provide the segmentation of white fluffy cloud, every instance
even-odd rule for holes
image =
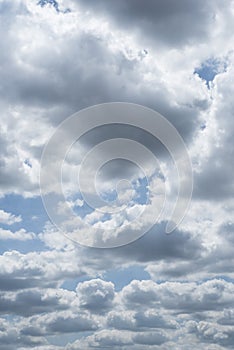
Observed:
[[[5,210],[0,210],[0,223],[3,224],[7,225],[11,225],[15,223],[21,222],[22,220],[21,216],[15,216],[14,214],[7,212],[3,211]]]
[[[113,283],[103,281],[99,279],[84,282],[80,285],[78,285],[76,290],[79,301],[81,308],[89,309],[94,312],[104,313],[112,307],[115,294],[114,291],[114,287]]]
[[[9,230],[7,230],[0,228],[0,239],[3,240],[18,240],[22,241],[31,240],[36,237],[35,236],[34,233],[29,233],[24,230],[26,229],[21,229],[17,231],[13,232]]]

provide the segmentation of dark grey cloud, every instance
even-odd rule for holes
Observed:
[[[60,107],[60,111],[56,110],[50,122],[58,123],[59,119],[64,118],[73,112],[92,105],[106,102],[119,101],[142,104],[155,109],[161,113],[173,123],[184,137],[188,139],[188,135],[198,126],[198,120],[199,108],[193,108],[183,105],[170,107],[170,95],[166,87],[160,82],[161,88],[156,91],[144,83],[140,72],[141,66],[140,62],[128,60],[121,53],[114,55],[103,39],[97,39],[94,34],[80,33],[74,39],[65,37],[56,45],[50,45],[46,38],[42,37],[43,42],[41,50],[35,58],[35,52],[30,52],[28,57],[21,57],[28,63],[20,66],[13,56],[10,61],[6,58],[7,69],[3,70],[1,76],[2,82],[2,93],[5,100],[17,104],[42,108]],[[13,45],[20,47],[21,43],[16,41]],[[9,56],[13,50],[9,48]],[[122,72],[117,72],[120,67]],[[140,84],[135,83],[140,80]]]
[[[144,2],[137,0],[133,2],[130,0],[123,0],[117,1],[111,0],[107,2],[101,0],[97,1],[88,1],[79,0],[77,4],[82,4],[84,8],[93,11],[93,13],[98,13],[100,17],[106,16],[116,23],[117,27],[125,29],[129,32],[139,35],[143,45],[158,44],[165,46],[175,47],[188,44],[205,41],[209,37],[210,31],[210,27],[215,23],[214,18],[217,1],[212,2],[199,0],[195,2],[183,0],[178,1],[168,0],[161,0],[157,1],[151,0]]]
[[[175,329],[178,325],[174,322],[175,323],[171,322],[171,320],[164,317],[158,312],[159,313],[154,312],[150,313],[141,312],[141,310],[139,313],[138,311],[134,317],[136,321],[136,324],[137,328],[143,328],[147,329],[154,328]]]
[[[162,223],[157,224],[148,232],[144,236],[133,242],[127,245],[116,248],[104,249],[84,248],[83,256],[85,262],[87,256],[87,264],[93,264],[100,268],[106,267],[107,261],[110,269],[120,265],[123,266],[137,264],[145,264],[151,262],[158,262],[162,261],[171,262],[175,262],[175,265],[180,262],[193,262],[202,257],[206,250],[202,244],[201,240],[197,237],[193,237],[190,233],[182,231],[178,229],[174,231],[171,235],[167,235],[165,232],[166,223],[162,222]]]
[[[47,332],[51,332],[52,334],[57,333],[75,333],[80,332],[93,331],[97,329],[98,328],[96,324],[95,324],[93,320],[86,319],[83,317],[79,316],[73,318],[59,317],[55,320],[51,321],[47,327]]]
[[[2,334],[0,337],[1,344],[0,345],[0,349],[3,350],[14,350],[19,346],[24,349],[27,349],[39,347],[39,348],[47,343],[45,339],[38,339],[27,337],[23,337],[25,336],[20,337],[19,334],[9,333],[7,332],[6,334]]]
[[[175,230],[172,235],[165,234],[165,223],[160,223],[162,224],[157,224],[146,234],[142,237],[136,241],[128,245],[113,250],[113,255],[120,256],[132,259],[136,261],[142,262],[146,262],[165,259],[172,260],[177,259],[186,260],[195,259],[199,257],[203,251],[203,249],[199,240],[199,239],[194,238],[188,233],[179,230]]]
[[[201,173],[195,176],[194,189],[194,198],[203,199],[201,200],[221,201],[233,197],[234,191],[234,186],[232,173],[233,169],[233,151],[227,145],[223,146],[221,151],[217,150],[210,158],[209,162],[203,168]]]
[[[151,346],[156,345],[160,346],[168,340],[166,336],[159,332],[147,332],[143,333],[139,333],[133,337],[133,339],[134,343],[139,344]]]
[[[182,280],[186,279],[193,280],[209,278],[213,277],[222,278],[225,276],[228,278],[233,278],[233,265],[234,261],[233,256],[233,237],[232,233],[225,233],[223,226],[216,237],[218,244],[209,249],[203,247],[200,251],[200,256],[191,260],[187,259],[175,260],[165,259],[164,261],[151,263],[146,267],[146,271],[150,273],[151,277],[156,280],[160,278],[164,280]]]
[[[27,277],[20,278],[20,277],[13,276],[13,274],[8,275],[6,274],[0,276],[0,290],[3,291],[11,291],[23,289],[32,288],[37,287],[41,285],[41,278],[34,278],[33,275],[33,270],[32,272],[31,270],[32,274]],[[47,281],[46,283],[45,281],[45,287],[52,287],[56,286],[56,282],[51,281]],[[42,278],[43,274],[41,274]]]
[[[156,90],[144,83],[140,70],[144,63],[138,60],[125,57],[121,49],[116,53],[112,51],[105,39],[90,32],[76,32],[72,37],[65,34],[56,37],[51,29],[54,39],[53,45],[51,45],[42,28],[41,32],[37,33],[41,39],[40,49],[32,47],[26,57],[20,50],[23,38],[10,35],[9,40],[2,41],[8,46],[3,51],[9,53],[2,58],[2,64],[5,68],[2,72],[2,93],[5,101],[9,101],[27,106],[29,105],[47,108],[59,104],[60,110],[64,106],[66,113],[77,110],[94,104],[121,100],[122,101],[139,103],[156,109],[175,123],[178,129],[185,130],[185,135],[196,123],[196,110],[192,109],[185,105],[170,107],[170,100],[167,95],[167,87],[159,81],[159,85]],[[2,30],[3,36],[12,31],[16,22],[15,17],[18,10],[14,8],[12,21],[8,23],[2,22]],[[16,60],[14,53],[18,48],[20,60]],[[25,11],[26,20],[30,20],[30,14]],[[188,3],[178,7],[188,9]],[[167,7],[162,2],[156,6]],[[133,7],[141,7],[140,2]],[[196,5],[192,5],[198,9],[203,7]],[[150,7],[147,14],[152,14]],[[126,6],[132,6],[130,1]],[[24,60],[24,65],[18,62]],[[150,2],[152,7],[156,3]],[[117,2],[112,5],[118,7]],[[53,116],[58,121],[58,116]],[[139,14],[143,12],[139,9]],[[190,118],[185,117],[190,114]]]
[[[222,224],[219,229],[219,234],[228,244],[229,245],[234,243],[234,222],[230,221],[227,222]]]
[[[223,315],[219,318],[218,323],[222,325],[234,326],[234,310],[232,309],[226,309],[225,311],[224,309]]]
[[[65,295],[65,291],[56,292],[56,290],[51,290],[47,295],[43,295],[43,291],[37,290],[28,290],[16,293],[1,293],[0,298],[0,313],[4,315],[11,314],[20,315],[25,317],[30,316],[34,314],[39,314],[47,312],[51,312],[55,309],[60,310],[69,309],[69,301],[63,297],[63,292]]]

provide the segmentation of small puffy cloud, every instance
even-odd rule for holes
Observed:
[[[24,241],[31,240],[35,238],[35,234],[30,232],[28,232],[24,229],[21,229],[17,231],[13,232],[12,231],[0,228],[0,240],[15,240]]]
[[[3,211],[5,210],[0,210],[0,224],[11,225],[15,223],[18,223],[22,221],[22,220],[21,216],[17,216],[11,213],[7,212]]]
[[[93,279],[95,280],[86,281],[77,285],[76,291],[79,301],[81,308],[83,308],[92,311],[92,312],[103,313],[107,312],[113,305],[115,295],[114,286],[112,282],[107,282],[100,279]]]

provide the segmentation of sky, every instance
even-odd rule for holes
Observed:
[[[146,0],[99,0],[95,1],[75,0],[0,0],[0,151],[0,350],[77,350],[102,349],[125,350],[184,350],[197,349],[218,350],[234,348],[234,180],[233,176],[234,134],[234,0]],[[166,234],[172,218],[176,224],[172,233]],[[180,204],[177,217],[173,217],[174,203]]]

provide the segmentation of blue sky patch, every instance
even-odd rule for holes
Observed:
[[[226,71],[227,66],[226,62],[219,60],[221,59],[214,58],[210,58],[201,64],[200,67],[195,68],[195,69],[194,73],[198,75],[201,79],[206,81],[207,86],[209,89],[209,83],[214,80],[215,76],[218,75],[218,74]]]

